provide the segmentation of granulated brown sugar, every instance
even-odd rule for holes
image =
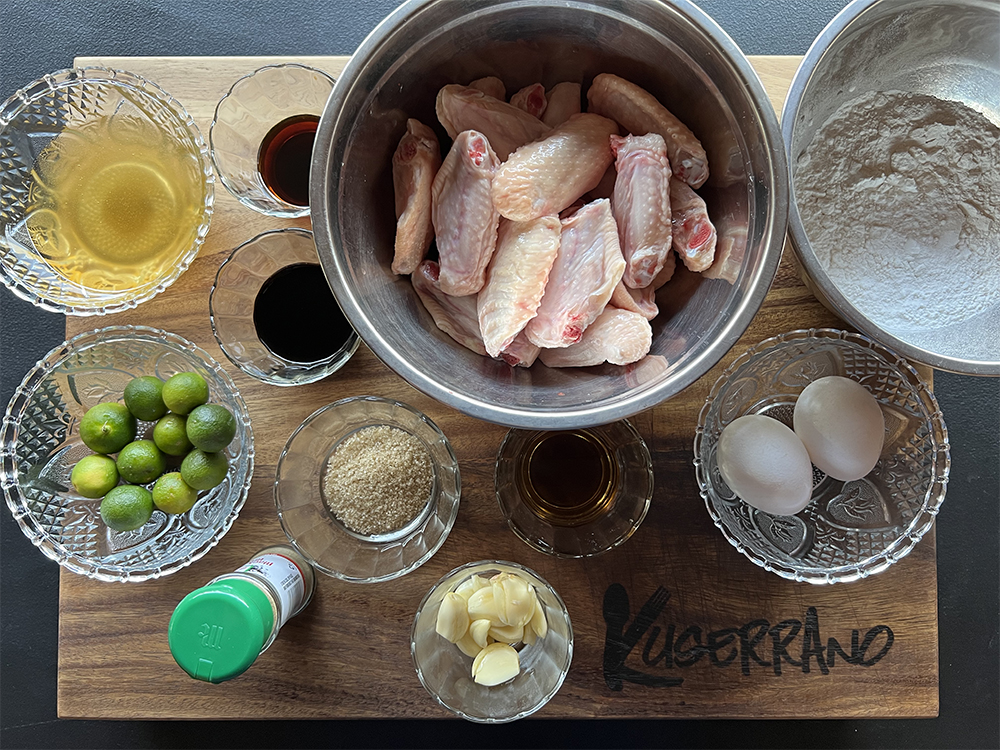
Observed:
[[[406,431],[387,425],[378,425],[361,429],[343,441],[330,456],[323,482],[323,491],[327,504],[339,520],[355,532],[367,535],[382,534],[400,528],[415,517],[424,507],[431,491],[433,474],[430,457],[421,441]]]

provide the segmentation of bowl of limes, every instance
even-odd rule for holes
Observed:
[[[178,335],[147,327],[109,327],[81,334],[54,349],[25,376],[9,404],[0,429],[0,485],[10,510],[23,532],[44,554],[74,572],[103,581],[141,581],[170,574],[204,556],[227,533],[246,500],[253,469],[253,440],[248,409],[230,377],[208,353]]]

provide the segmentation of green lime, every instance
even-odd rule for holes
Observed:
[[[133,485],[121,485],[113,488],[104,498],[100,507],[101,517],[106,525],[116,531],[126,531],[136,529],[148,522],[153,511],[153,497],[151,492],[145,488]]]
[[[207,452],[217,452],[223,450],[233,439],[236,433],[236,423],[232,414],[226,407],[216,404],[205,404],[194,409],[188,417],[186,429],[188,438],[195,447]]]
[[[84,457],[76,463],[71,473],[71,483],[79,494],[87,498],[95,498],[102,497],[118,484],[119,474],[114,460],[104,455],[96,454]]]
[[[186,483],[197,490],[208,490],[220,485],[227,475],[229,461],[224,453],[209,453],[199,449],[195,449],[188,454],[182,462],[180,469],[182,477]]]
[[[107,402],[98,404],[87,411],[80,423],[80,437],[89,448],[97,453],[108,454],[117,452],[134,439],[136,434],[136,419],[123,404]]]
[[[162,397],[163,383],[159,378],[152,376],[145,376],[132,379],[124,388],[124,402],[129,411],[138,419],[146,421],[156,421],[168,411]]]
[[[117,459],[117,467],[122,479],[133,484],[145,484],[159,477],[166,470],[166,463],[163,454],[152,440],[139,440],[128,444],[120,452]]]
[[[197,491],[187,484],[179,472],[172,472],[163,475],[156,482],[152,491],[152,499],[157,508],[167,513],[174,514],[183,514],[193,507],[197,499]]]
[[[158,420],[153,430],[152,438],[157,447],[166,454],[173,456],[182,456],[187,454],[193,447],[186,434],[186,416],[169,413]]]
[[[202,376],[193,372],[183,372],[173,375],[164,385],[162,391],[162,398],[169,410],[177,414],[186,415],[197,406],[207,403],[209,396],[208,385]]]

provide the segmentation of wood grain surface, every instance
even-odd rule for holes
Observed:
[[[224,358],[210,332],[207,294],[219,264],[235,246],[262,231],[287,226],[308,226],[308,220],[277,220],[244,209],[219,184],[213,225],[199,257],[169,290],[136,310],[102,319],[67,318],[68,336],[102,325],[142,323],[173,331],[202,346],[229,370],[249,405],[257,441],[255,476],[244,511],[228,535],[204,559],[166,579],[138,584],[100,583],[63,571],[60,588],[58,714],[74,718],[312,718],[445,717],[416,679],[409,655],[409,633],[417,603],[440,576],[458,565],[477,559],[514,559],[540,572],[566,600],[575,632],[574,664],[561,690],[538,716],[559,718],[648,717],[930,717],[938,714],[937,590],[933,531],[908,557],[879,576],[853,584],[819,587],[786,581],[749,563],[713,527],[698,493],[691,458],[693,434],[700,407],[719,374],[744,348],[789,329],[844,325],[815,301],[799,280],[787,249],[768,298],[745,335],[724,360],[682,394],[631,420],[648,443],[654,462],[656,489],[649,515],[632,540],[615,551],[591,561],[559,561],[531,550],[506,529],[493,496],[494,457],[506,430],[461,415],[414,390],[382,365],[364,345],[342,372],[317,384],[285,389],[267,386],[242,374]],[[192,680],[173,663],[167,647],[166,627],[175,604],[189,591],[238,566],[264,545],[285,540],[274,512],[271,486],[278,454],[288,436],[309,413],[335,399],[370,393],[406,401],[430,416],[450,438],[460,462],[463,490],[460,514],[449,538],[433,560],[403,579],[369,586],[351,585],[321,575],[313,604],[284,628],[273,646],[243,676],[218,686]],[[186,106],[206,134],[217,101],[237,77],[273,60],[264,58],[80,58],[77,65],[101,64],[131,70],[154,79]],[[608,688],[603,668],[606,625],[601,609],[606,590],[619,583],[630,597],[631,618],[660,585],[672,593],[668,604],[622,664],[637,673],[684,680],[672,688],[626,683],[617,691]],[[780,107],[799,58],[751,57],[776,107]],[[823,648],[834,637],[853,662],[810,658],[800,667],[806,629],[814,639],[817,625]],[[301,58],[305,62],[338,74],[346,58]],[[891,647],[880,661],[865,665],[888,641],[880,625],[893,631]],[[707,644],[711,631],[716,642],[733,641],[712,654],[692,645]],[[787,658],[774,662],[774,644],[787,639]],[[672,633],[673,648],[663,649],[665,637]]]

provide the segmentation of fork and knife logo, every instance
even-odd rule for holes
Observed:
[[[683,678],[647,674],[624,665],[627,657],[663,610],[670,598],[670,593],[660,585],[643,605],[630,625],[625,627],[631,614],[628,594],[622,584],[614,583],[606,591],[603,604],[603,615],[607,626],[603,666],[605,681],[611,691],[622,691],[624,681],[649,687],[675,687],[683,684]]]

